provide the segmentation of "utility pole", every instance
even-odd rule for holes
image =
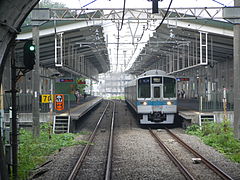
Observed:
[[[35,65],[32,73],[33,85],[33,89],[34,93],[33,98],[33,107],[32,111],[33,119],[33,135],[34,137],[38,137],[40,134],[40,122],[39,101],[40,83],[40,76],[39,57],[39,27],[38,25],[34,25],[32,31],[33,37],[33,41],[35,45]],[[39,6],[40,5],[35,6],[38,8]]]
[[[234,128],[234,133],[235,137],[239,139],[240,137],[240,98],[240,24],[235,24],[234,27],[234,124],[233,122]],[[240,1],[238,0],[234,0],[234,5],[235,7],[240,6]]]

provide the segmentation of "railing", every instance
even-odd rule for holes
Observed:
[[[232,91],[228,91],[224,96],[223,92],[212,93],[208,93],[200,95],[196,98],[178,98],[178,108],[187,110],[185,109],[193,110],[201,112],[223,111],[233,111],[234,107],[234,105],[233,100],[234,100]]]
[[[229,111],[233,111],[234,107],[233,98],[233,92],[232,91],[226,92],[225,98],[224,95],[222,92],[214,93],[210,93],[203,95],[202,94],[199,98],[199,111],[224,111],[225,106],[226,108],[226,110]]]
[[[17,113],[32,113],[32,111],[33,105],[32,107],[33,101],[33,95],[31,94],[19,94],[21,93],[17,94]],[[1,94],[0,97],[3,101],[4,112],[7,113],[9,113],[9,107],[11,107],[12,106],[11,94]],[[50,112],[51,108],[50,104],[48,103],[43,103],[39,102],[39,112],[42,113],[46,113]],[[69,110],[72,103],[71,101],[70,103],[70,96],[69,94],[65,94],[64,102],[65,106],[64,110],[63,111],[65,112]],[[54,109],[53,107],[53,111],[55,111]]]

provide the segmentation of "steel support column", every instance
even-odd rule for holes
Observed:
[[[234,134],[236,138],[240,138],[240,116],[240,61],[240,41],[239,43],[240,35],[240,24],[236,24],[235,26],[234,24],[234,124],[233,122],[234,128]],[[234,0],[234,6],[240,6],[240,1],[238,0]]]

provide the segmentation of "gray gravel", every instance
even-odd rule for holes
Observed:
[[[89,152],[85,159],[81,168],[76,178],[77,179],[94,179],[94,180],[103,178],[105,173],[105,167],[107,155],[108,147],[108,142],[110,131],[110,126],[112,114],[112,109],[107,109],[106,113],[107,113],[103,118],[95,137],[93,141],[94,145],[90,148]]]
[[[174,139],[164,130],[161,131],[156,133],[162,140],[167,147],[171,150],[176,157],[185,167],[193,176],[195,179],[202,180],[207,180],[205,179],[212,180],[220,180],[221,178],[211,170],[204,165],[204,163],[196,163],[198,164],[193,163],[192,158],[196,158],[194,155],[187,150],[180,144]]]
[[[192,135],[186,135],[182,129],[173,129],[175,130],[171,130],[175,133],[181,138],[190,146],[206,158],[222,170],[232,177],[233,179],[240,180],[240,163],[235,163],[226,158],[225,156],[217,151],[213,148],[207,145],[203,144],[201,140],[197,137]]]
[[[147,129],[143,129],[139,127],[132,113],[128,109],[124,102],[118,102],[116,115],[117,117],[115,128],[114,139],[112,171],[112,179],[116,180],[121,179],[121,180],[130,179],[154,179],[158,180],[165,179],[176,179],[178,180],[185,179],[179,171],[160,148],[153,138],[152,138]],[[78,155],[83,147],[82,145],[62,149],[60,152],[50,157],[52,161],[46,165],[36,171],[47,170],[39,179],[65,179],[77,158]],[[233,177],[240,179],[240,164],[232,162],[209,146],[203,144],[199,138],[190,135],[186,135],[182,129],[173,129],[171,130],[188,143],[192,147],[207,158],[208,158],[219,167]],[[96,142],[91,149],[89,153],[94,156],[89,156],[87,162],[83,167],[82,175],[77,177],[79,179],[103,179],[104,174],[102,170],[104,166],[105,153],[106,147],[104,143],[108,134],[107,130],[105,131],[99,131],[100,136],[96,137]],[[96,113],[92,113],[81,126],[80,130],[87,131],[91,131],[91,127],[95,120],[95,116],[99,116],[99,111],[96,111]],[[87,135],[79,137],[82,139],[86,139]],[[104,123],[101,128],[105,128]],[[161,135],[161,131],[156,133]]]
[[[113,165],[113,179],[185,179],[163,151],[159,147],[147,130],[140,129],[136,128],[131,129],[133,130],[122,130],[116,133],[115,139],[114,154],[115,155]]]

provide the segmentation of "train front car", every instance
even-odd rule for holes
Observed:
[[[174,124],[174,118],[177,112],[176,79],[172,76],[168,76],[164,71],[158,70],[151,70],[146,72],[139,76],[136,83],[137,97],[136,106],[138,117],[139,115],[140,124]]]

